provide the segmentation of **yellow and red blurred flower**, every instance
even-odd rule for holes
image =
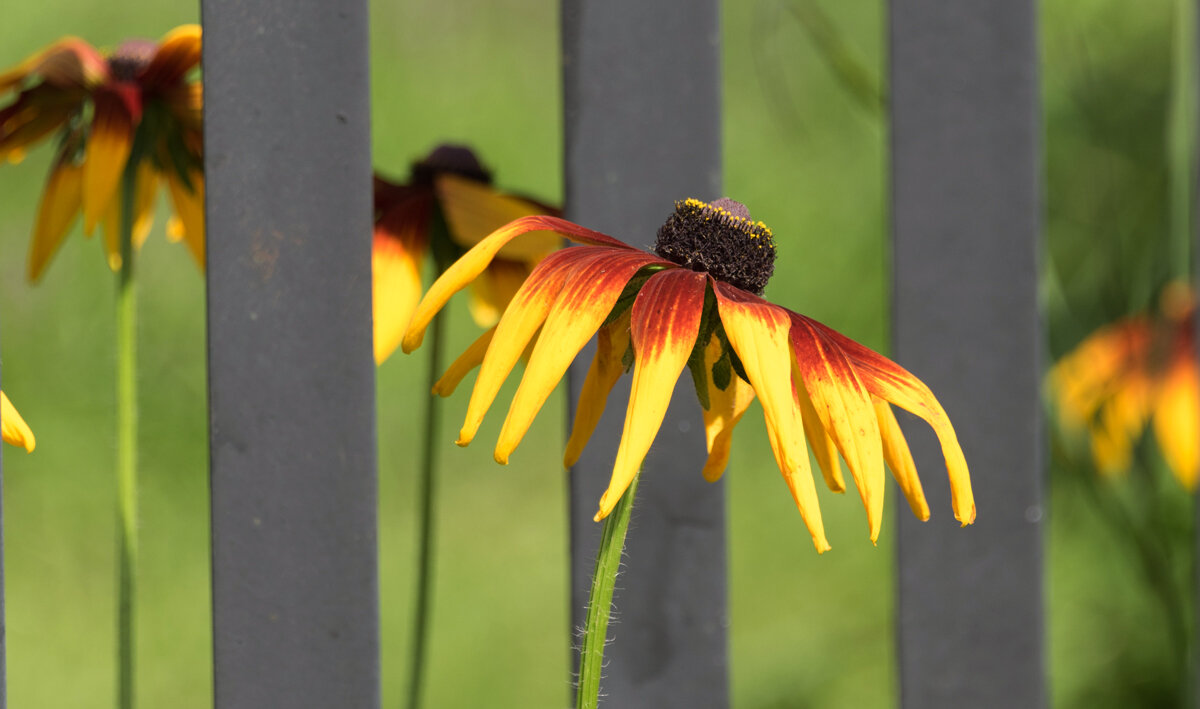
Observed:
[[[771,232],[734,201],[681,201],[660,231],[655,255],[560,218],[537,216],[518,219],[481,240],[436,281],[417,308],[402,344],[407,353],[417,348],[430,321],[455,293],[479,277],[498,253],[518,236],[559,234],[582,245],[550,254],[534,269],[496,324],[456,360],[433,390],[448,396],[470,370],[480,367],[458,443],[468,445],[517,360],[536,337],[524,375],[508,411],[494,455],[505,464],[577,353],[595,333],[599,345],[582,388],[564,463],[574,465],[604,410],[607,396],[623,372],[633,369],[630,399],[610,485],[600,501],[597,521],[608,515],[636,475],[663,421],[677,378],[689,366],[704,413],[709,454],[702,476],[715,482],[727,467],[732,430],[757,395],[762,403],[771,450],[819,552],[828,549],[805,442],[807,438],[830,490],[846,489],[837,453],[847,464],[866,509],[871,541],[880,533],[887,462],[917,517],[927,520],[929,511],[912,457],[890,405],[894,404],[924,418],[938,435],[949,471],[954,514],[964,525],[973,522],[976,512],[966,463],[948,417],[929,389],[899,365],[823,325],[758,297],[773,269],[774,244]]]
[[[102,52],[77,37],[63,38],[0,75],[0,102],[11,94],[10,101],[0,109],[0,158],[19,163],[28,148],[57,133],[58,145],[37,215],[26,272],[31,281],[38,279],[78,215],[82,214],[84,233],[90,236],[98,223],[104,225],[106,251],[111,268],[120,267],[121,180],[127,166],[137,171],[133,197],[135,245],[140,246],[151,228],[159,183],[165,182],[176,215],[168,226],[168,238],[184,241],[202,268],[204,263],[204,204],[202,116],[202,85],[193,75],[201,54],[201,27],[192,24],[172,30],[159,42],[128,40],[109,52]]]
[[[1162,293],[1159,316],[1138,315],[1107,325],[1087,337],[1053,367],[1048,381],[1064,428],[1088,431],[1094,460],[1101,473],[1111,475],[1129,471],[1133,450],[1152,418],[1154,432],[1165,462],[1182,485],[1190,491],[1195,490],[1200,469],[1200,378],[1197,371],[1193,321],[1196,301],[1189,287],[1181,283],[1172,283]]]
[[[373,291],[376,363],[383,363],[399,344],[423,290],[421,272],[426,255],[431,253],[442,268],[496,229],[517,218],[539,214],[557,215],[559,210],[530,198],[501,192],[492,186],[492,177],[469,148],[456,145],[442,145],[412,167],[409,183],[397,184],[376,176],[374,183],[375,226],[373,248]],[[534,266],[562,243],[556,235],[546,235],[503,248],[473,284],[470,311],[481,328],[493,325]]]
[[[28,452],[32,452],[36,445],[36,439],[31,429],[18,412],[4,392],[0,390],[0,436],[4,442],[23,448]]]

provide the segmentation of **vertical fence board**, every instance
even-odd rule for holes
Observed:
[[[1037,138],[1038,95],[1034,3],[1030,0],[896,0],[891,7],[894,272],[894,339],[896,359],[927,382],[951,415],[970,466],[979,513],[975,526],[959,530],[952,516],[939,448],[927,427],[906,426],[933,511],[933,520],[925,524],[899,514],[899,640],[902,705],[906,707],[1036,708],[1045,705],[1042,579],[1042,419],[1039,395],[1041,346],[1036,294],[1039,217]]]
[[[371,321],[371,187],[366,0],[205,0],[203,4],[207,195],[209,363],[211,422],[214,638],[216,707],[277,708],[379,707],[374,387]]]
[[[564,0],[562,7],[564,68],[566,204],[569,218],[644,248],[652,248],[656,232],[679,198],[720,198],[719,44],[717,0],[689,4],[686,12],[664,0],[617,0],[605,3]],[[700,474],[705,458],[703,424],[689,375],[685,373],[676,388],[667,418],[645,463],[626,549],[624,572],[618,580],[602,703],[613,707],[720,707],[728,705],[724,484],[705,484]],[[629,379],[625,378],[614,390],[598,430],[571,475],[572,572],[574,625],[581,628],[601,525],[591,521],[609,479],[627,405]],[[590,347],[576,361],[570,373],[572,412],[593,351]]]

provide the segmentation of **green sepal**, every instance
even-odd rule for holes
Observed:
[[[710,401],[707,382],[708,377],[706,375],[702,360],[698,361],[693,358],[689,358],[687,365],[692,376],[697,397],[702,407],[706,411],[710,409]]]
[[[653,274],[666,268],[660,265],[651,265],[639,269],[626,284],[612,309],[601,326],[609,325],[631,308],[639,291],[649,278]]]
[[[730,354],[728,351],[723,351],[720,357],[713,363],[712,370],[712,378],[715,385],[722,391],[726,390],[731,383],[732,375],[732,368]]]

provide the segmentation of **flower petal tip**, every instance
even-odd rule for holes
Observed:
[[[401,343],[401,349],[406,354],[410,354],[414,351],[419,348],[423,340],[424,330],[414,333],[410,332],[405,335]]]
[[[823,539],[818,540],[814,538],[814,545],[816,550],[818,554],[822,554],[828,551],[832,548],[830,544],[825,540]]]
[[[473,438],[460,435],[458,439],[455,442],[456,445],[460,447],[467,447]]]
[[[508,465],[508,454],[496,451],[493,456],[495,462],[501,465]]]
[[[970,525],[974,523],[976,518],[976,509],[974,505],[972,505],[968,513],[961,515],[956,514],[956,519],[960,522],[962,527]]]

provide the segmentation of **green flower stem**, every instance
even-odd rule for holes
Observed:
[[[117,280],[116,314],[117,364],[117,440],[116,453],[118,497],[117,501],[118,513],[118,708],[132,709],[134,705],[134,689],[136,569],[138,556],[137,525],[138,492],[137,485],[136,293],[134,275],[134,252],[132,240],[137,167],[131,158],[125,168],[120,189],[121,209],[120,230],[120,246],[121,264]]]
[[[639,478],[636,476],[611,513],[605,520],[590,592],[583,645],[580,655],[580,665],[576,705],[577,709],[595,709],[598,703],[603,657],[614,589]]]
[[[420,706],[425,666],[430,599],[432,595],[433,578],[432,567],[433,560],[434,484],[440,423],[440,396],[431,393],[440,375],[444,332],[444,314],[439,314],[432,320],[429,353],[428,385],[425,390],[424,433],[418,496],[420,506],[419,511],[418,548],[419,552],[416,597],[414,611],[414,628],[410,658],[410,673],[408,709],[416,709]]]

